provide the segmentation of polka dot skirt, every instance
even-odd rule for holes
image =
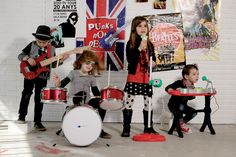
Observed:
[[[128,93],[128,94],[135,95],[149,95],[151,94],[152,96],[152,89],[150,85],[148,84],[139,83],[135,83],[127,82],[125,86],[124,91]]]

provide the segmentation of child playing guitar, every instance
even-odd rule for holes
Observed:
[[[35,103],[34,114],[35,129],[41,131],[46,131],[46,128],[42,125],[41,120],[43,107],[43,103],[40,102],[40,95],[41,91],[47,84],[47,80],[50,76],[50,71],[51,67],[56,67],[56,62],[53,62],[52,64],[48,66],[48,70],[37,74],[38,75],[33,78],[24,78],[24,88],[22,92],[22,95],[20,103],[19,112],[19,117],[17,121],[17,123],[25,123],[25,118],[27,114],[28,110],[28,106],[30,101],[30,98],[33,92],[33,88],[35,90],[35,94],[34,99]],[[31,34],[35,37],[35,40],[28,44],[22,51],[18,56],[18,59],[23,62],[27,62],[28,63],[30,67],[36,67],[37,63],[36,58],[44,56],[42,59],[50,58],[54,56],[55,56],[55,47],[51,46],[50,44],[50,40],[52,37],[50,34],[50,28],[45,25],[41,25],[37,27],[36,33]],[[60,64],[62,64],[64,60],[68,58],[70,56],[67,54],[63,54],[60,60]]]

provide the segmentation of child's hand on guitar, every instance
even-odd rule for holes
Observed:
[[[59,87],[61,84],[60,78],[59,78],[58,74],[54,73],[53,80],[56,87]]]
[[[36,64],[35,60],[32,58],[28,58],[28,60],[27,60],[30,65],[31,66],[35,66]]]

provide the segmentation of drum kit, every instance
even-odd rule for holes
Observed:
[[[65,113],[62,119],[62,129],[57,132],[58,136],[62,130],[66,138],[72,145],[81,146],[87,146],[91,144],[97,140],[101,132],[102,128],[102,122],[100,117],[96,111],[90,106],[85,104],[86,105],[79,106],[71,105],[74,107],[69,108]],[[119,110],[123,108],[124,92],[120,89],[114,86],[109,86],[101,90],[101,98],[100,107],[105,110]],[[48,104],[67,104],[67,88],[51,87],[47,87],[42,89],[41,94],[41,102]]]

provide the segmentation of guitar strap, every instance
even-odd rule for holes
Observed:
[[[47,46],[47,59],[51,58],[51,46],[49,43]],[[44,79],[46,77],[48,79],[50,75],[50,70],[47,72],[44,72],[40,74],[43,76]],[[51,68],[51,66],[47,67],[50,69]],[[39,75],[39,77],[40,77],[40,76]]]
[[[47,58],[51,58],[51,45],[49,43],[47,46]]]

